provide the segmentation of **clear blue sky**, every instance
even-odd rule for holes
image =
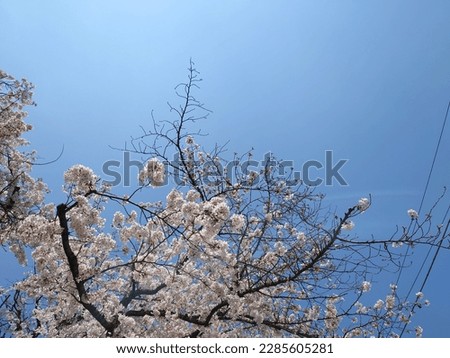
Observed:
[[[229,141],[229,152],[244,152],[254,146],[256,157],[271,150],[280,158],[294,160],[297,168],[308,159],[324,160],[325,150],[333,150],[336,159],[350,159],[341,172],[350,186],[319,187],[328,194],[326,203],[341,210],[353,204],[362,196],[373,195],[373,207],[355,223],[358,234],[386,237],[399,225],[408,225],[407,208],[418,208],[450,95],[450,2],[446,0],[300,1],[106,1],[17,0],[0,2],[0,66],[12,75],[29,79],[36,85],[35,99],[39,106],[30,110],[29,121],[36,127],[28,137],[44,162],[56,158],[64,144],[64,154],[56,164],[36,168],[35,175],[43,177],[53,191],[51,200],[64,200],[60,192],[63,171],[75,163],[84,163],[100,173],[103,161],[121,157],[107,145],[122,146],[130,136],[139,134],[139,125],[149,125],[151,109],[159,119],[169,118],[166,101],[176,102],[172,87],[185,79],[189,58],[193,58],[204,80],[198,96],[214,113],[202,126],[210,135],[205,141],[206,145]],[[424,293],[432,305],[417,315],[415,322],[423,326],[427,337],[450,337],[450,252],[441,252]],[[424,208],[428,208],[450,181],[450,130],[446,127]],[[5,282],[23,269],[11,268],[11,260],[6,256],[0,260],[0,282]],[[402,283],[407,290],[424,253],[419,252],[412,257],[413,267],[403,278]],[[380,277],[374,288],[383,296],[385,287],[396,277]],[[441,209],[435,217],[438,221],[445,214]]]

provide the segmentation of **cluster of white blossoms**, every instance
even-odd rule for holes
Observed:
[[[246,221],[244,216],[240,214],[234,214],[230,217],[231,223],[231,227],[234,229],[232,230],[240,231],[244,226]]]
[[[366,211],[369,208],[370,204],[371,204],[369,199],[367,198],[361,198],[358,202],[358,203],[355,207],[358,211],[362,213]],[[355,226],[355,224],[352,220],[348,219],[343,223],[341,228],[344,230],[353,230]]]
[[[411,219],[413,220],[417,220],[419,216],[416,210],[412,209],[409,209],[407,212]]]
[[[341,321],[342,317],[339,317],[338,314],[339,313],[335,305],[335,300],[332,298],[327,301],[325,313],[325,325],[327,329],[328,330],[334,332],[338,329],[340,321]]]
[[[423,328],[420,326],[416,326],[415,329],[415,333],[417,338],[423,337],[422,336],[423,332]]]
[[[385,300],[385,304],[386,310],[391,311],[395,306],[395,302],[396,300],[394,295],[387,295]]]
[[[370,291],[371,287],[371,283],[368,281],[363,281],[361,287],[362,292],[366,292]]]
[[[65,188],[66,191],[74,195],[84,195],[95,189],[98,179],[98,177],[94,174],[93,170],[83,165],[79,164],[73,166],[67,170],[64,174]]]
[[[194,140],[192,136],[189,135],[187,136],[185,141],[188,146],[194,145],[195,144]]]
[[[351,230],[355,227],[355,223],[353,221],[349,220],[345,221],[342,225],[342,229],[347,230]]]
[[[255,171],[249,171],[248,176],[247,174],[248,185],[253,185],[253,183],[254,183],[257,178],[258,180],[259,174]]]
[[[51,209],[43,204],[44,197],[47,191],[47,187],[42,181],[34,179],[30,174],[36,153],[24,151],[29,142],[23,138],[23,134],[31,130],[32,126],[24,121],[28,115],[24,107],[32,105],[33,85],[24,79],[18,81],[0,69],[0,245],[7,245],[22,263],[26,261],[24,246],[31,243],[31,241],[22,241],[22,237],[16,231],[20,225],[29,215],[34,215],[41,209],[44,216],[48,215]]]
[[[142,185],[160,186],[164,184],[165,180],[165,165],[156,158],[152,158],[146,162],[143,168],[139,173],[138,176],[139,183]]]
[[[125,220],[125,217],[123,213],[121,212],[115,212],[114,214],[112,223],[113,227],[118,228],[122,227],[123,224]]]
[[[378,299],[374,305],[373,308],[376,310],[381,310],[384,306],[384,301],[380,299]]]
[[[367,198],[361,198],[358,203],[357,208],[362,212],[366,211],[369,208],[370,204],[370,200]]]

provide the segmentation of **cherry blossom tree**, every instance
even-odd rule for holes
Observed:
[[[207,151],[198,142],[202,133],[192,130],[194,122],[206,118],[209,112],[193,94],[198,87],[199,75],[191,62],[187,82],[175,87],[182,104],[170,107],[173,121],[153,121],[151,128],[132,140],[127,150],[146,158],[136,181],[136,187],[127,195],[116,193],[113,187],[87,167],[80,164],[69,168],[64,175],[64,188],[68,200],[57,205],[44,204],[45,184],[29,176],[35,154],[20,151],[26,143],[21,135],[32,128],[25,123],[24,106],[32,104],[31,95],[32,86],[25,80],[17,81],[1,71],[0,243],[14,252],[22,265],[28,260],[33,269],[20,281],[0,290],[0,331],[3,336],[30,337],[335,337],[396,336],[411,319],[413,310],[427,303],[419,292],[416,301],[408,302],[399,296],[396,285],[386,285],[384,294],[378,300],[369,295],[374,277],[388,268],[401,268],[405,251],[401,248],[419,245],[437,245],[442,235],[441,228],[431,225],[431,216],[420,217],[415,211],[410,211],[409,225],[385,239],[363,239],[350,234],[354,223],[370,206],[370,198],[355,199],[355,205],[341,214],[329,211],[322,206],[323,195],[287,175],[279,175],[281,162],[271,155],[259,171],[246,170],[240,163],[249,159],[250,153],[225,161],[223,146]],[[167,190],[166,199],[155,202],[144,201],[157,190]],[[422,333],[421,327],[410,327],[411,331]],[[106,208],[114,210],[114,216],[108,217]]]
[[[36,180],[29,175],[35,159],[35,153],[20,151],[29,143],[21,136],[32,129],[31,125],[25,123],[24,119],[27,114],[24,110],[24,106],[33,105],[32,96],[33,87],[26,79],[17,80],[0,70],[0,202],[0,245],[7,245],[16,256],[20,263],[25,263],[24,247],[28,244],[17,234],[17,229],[24,220],[32,220],[34,214],[43,209],[42,205],[46,187],[40,180]]]

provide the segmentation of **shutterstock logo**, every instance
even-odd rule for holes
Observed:
[[[239,178],[239,182],[248,185],[255,186],[267,179],[268,175],[275,179],[284,180],[287,186],[294,186],[301,183],[307,186],[314,187],[322,185],[329,186],[335,185],[348,186],[347,182],[340,172],[349,159],[334,160],[332,150],[325,150],[324,161],[314,160],[307,160],[297,168],[293,160],[276,160],[270,152],[266,153],[260,161],[251,158],[238,160],[226,161],[213,159],[207,160],[189,160],[189,170],[201,179],[202,184],[219,184],[225,180],[228,183],[235,183]],[[123,157],[121,161],[117,160],[106,161],[102,167],[103,174],[109,177],[105,182],[113,186],[122,184],[125,188],[140,182],[137,175],[144,170],[148,162],[131,159],[130,151],[123,151]],[[172,161],[162,161],[165,175],[162,181],[158,183],[158,186],[168,185],[170,180],[177,185],[186,185],[186,161],[182,161],[179,156],[175,155]]]

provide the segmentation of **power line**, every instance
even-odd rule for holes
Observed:
[[[450,107],[450,101],[449,101],[444,119],[441,130],[435,150],[432,162],[427,179],[419,207],[418,214],[421,212],[426,195],[434,168],[439,149],[440,145],[443,135],[447,120]],[[396,284],[398,284],[408,255],[409,251],[409,246],[408,246],[401,266],[400,267],[399,273],[397,277]],[[414,221],[413,233],[415,229],[418,221]],[[420,269],[417,275],[415,281],[418,275],[420,275],[421,269]],[[414,286],[415,280],[413,284]],[[409,297],[409,292],[408,295]]]
[[[450,225],[450,218],[447,222],[447,223],[446,227],[439,242],[438,246],[426,274],[421,286],[419,290],[419,292],[423,292],[423,290],[430,275],[432,269],[436,260],[438,254],[442,246],[442,243],[444,239],[447,235],[447,231]],[[415,301],[412,309],[408,316],[408,318],[405,323],[403,327],[401,334],[400,332],[400,336],[401,338],[406,329],[408,322],[414,313],[414,309],[416,306],[420,297],[421,296],[416,296],[416,300]],[[448,208],[445,216],[447,216],[450,208],[450,205]]]
[[[421,200],[418,212],[420,214],[422,209],[436,161],[447,120],[450,107],[450,102],[449,100],[446,112],[438,140],[429,172],[423,194]],[[424,288],[433,267],[434,263],[441,248],[442,242],[446,235],[446,233],[450,223],[450,220],[449,220],[443,235],[440,241],[426,275],[419,291],[422,292]],[[405,302],[407,301],[427,261],[433,247],[431,246],[429,249],[427,254],[424,259],[420,268],[417,273],[413,282],[411,285],[406,297]],[[409,251],[409,247],[408,245],[397,279],[396,283],[397,285],[402,274],[403,268]],[[414,305],[413,308],[409,315],[408,319],[405,324],[400,335],[401,338],[406,328],[407,323],[414,312]],[[444,222],[448,214],[450,207],[450,205],[442,221]],[[415,229],[417,224],[417,221],[414,222],[413,233]],[[415,305],[417,302],[419,297],[416,297]]]
[[[435,151],[432,163],[427,180],[424,192],[421,201],[419,208],[419,213],[421,211],[429,184],[436,160],[440,145],[443,135],[447,120],[450,107],[450,101],[449,101],[446,112],[441,130],[438,141]]]
[[[420,274],[422,271],[424,267],[433,248],[433,246],[430,246],[424,260],[423,261],[421,266],[418,271],[412,284],[407,294],[406,299],[409,297],[416,283],[419,278]],[[450,206],[449,207],[446,212],[446,213],[441,222],[442,226],[443,225],[446,219],[449,212]]]

